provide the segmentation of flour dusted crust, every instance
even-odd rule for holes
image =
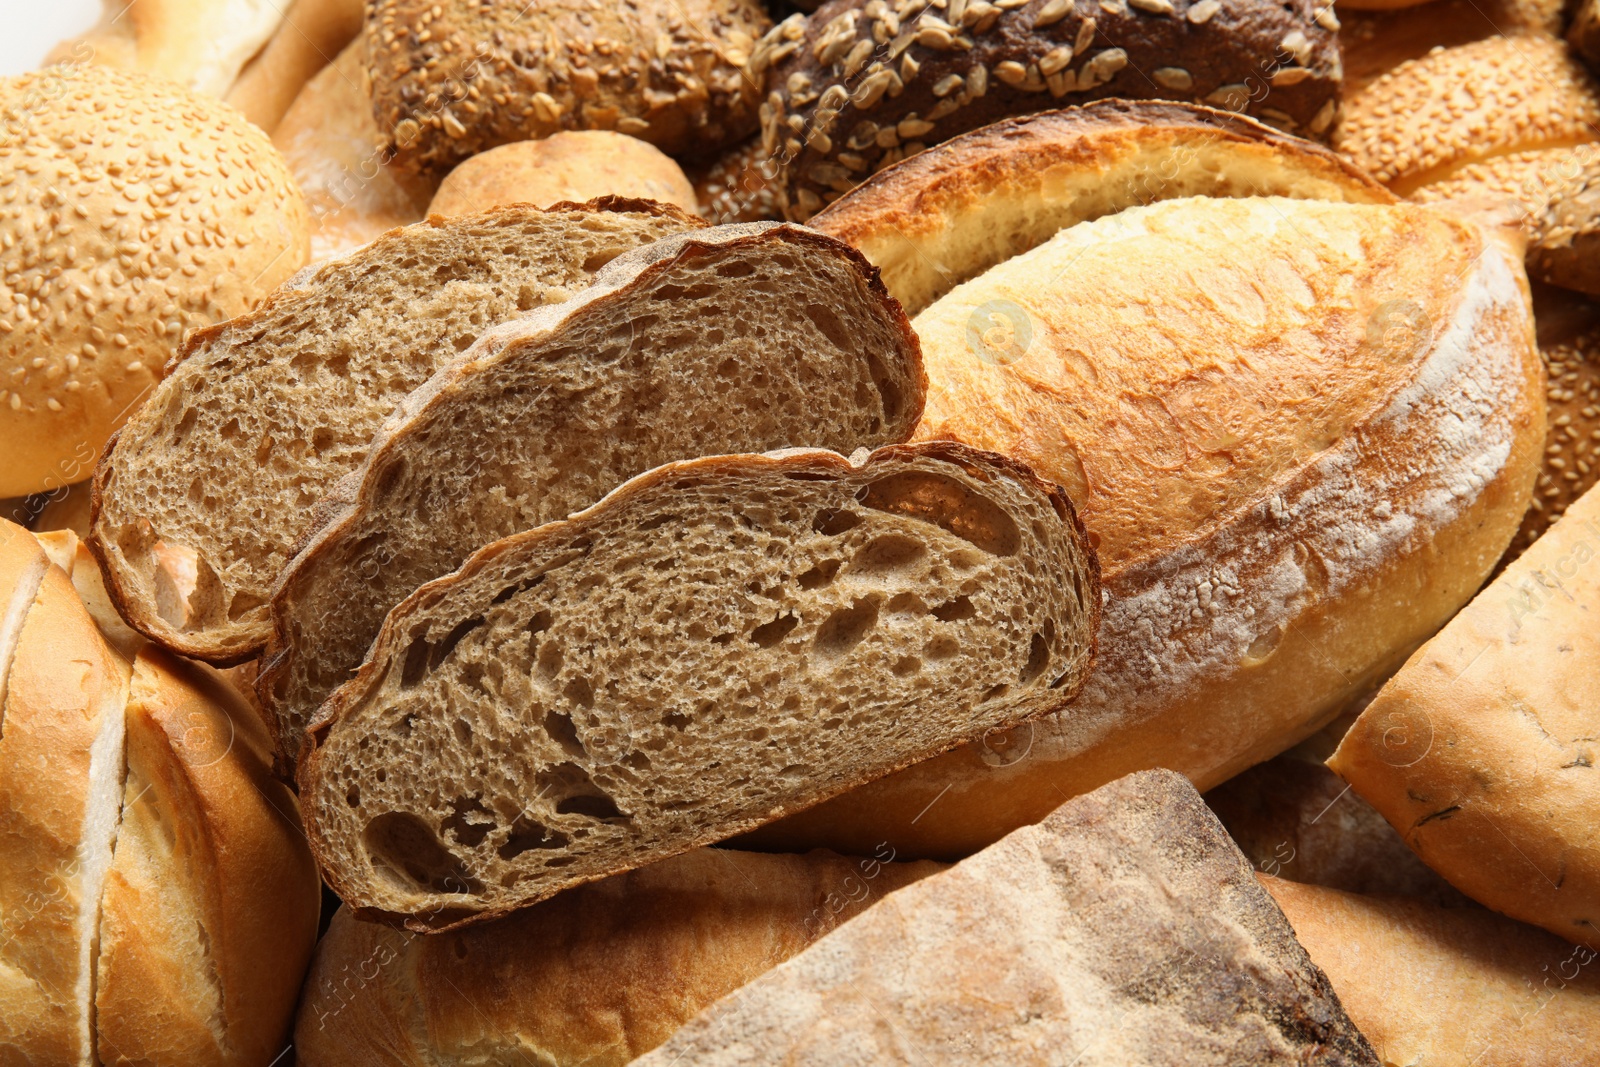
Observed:
[[[1359,207],[1279,201],[1270,209],[1311,235],[1320,216],[1331,233],[1410,234],[1409,267],[1385,258],[1370,263],[1365,313],[1340,320],[1338,302],[1317,304],[1316,319],[1345,352],[1360,354],[1372,319],[1403,341],[1425,317],[1428,340],[1392,363],[1380,359],[1324,414],[1338,430],[1326,436],[1292,407],[1264,417],[1290,436],[1269,447],[1258,431],[1230,444],[1224,414],[1241,406],[1229,393],[1197,391],[1192,416],[1165,438],[1138,413],[1098,399],[1090,378],[1056,389],[1096,429],[1076,439],[1014,375],[971,356],[964,336],[971,305],[1000,299],[1031,307],[1026,267],[1002,284],[991,271],[917,318],[933,386],[921,436],[948,436],[1011,452],[1067,486],[1099,543],[1108,594],[1096,670],[1074,706],[1063,713],[932,760],[762,833],[765,844],[826,844],[845,850],[889,836],[921,855],[956,856],[1050,811],[1062,798],[1151,764],[1181,770],[1206,789],[1308,735],[1389,670],[1469,599],[1510,540],[1528,501],[1545,432],[1541,375],[1521,268],[1504,250],[1469,228],[1412,207]],[[1037,340],[1070,379],[1074,344],[1051,332],[1068,321],[1035,307]],[[1176,327],[1150,336],[1190,351],[1239,351],[1240,335],[1229,331],[1226,343]],[[1199,449],[1186,476],[1129,456],[1159,459],[1162,439]],[[1271,413],[1293,377],[1259,379],[1261,411]],[[1242,468],[1208,466],[1222,448],[1262,450]],[[1199,200],[1165,205],[1186,229],[1206,216]],[[1074,339],[1077,346],[1116,347],[1123,337],[1102,327]],[[1143,260],[1128,271],[1158,275],[1162,265]],[[1246,241],[1213,250],[1238,259]],[[1090,292],[1058,281],[1078,304]],[[1215,201],[1215,215],[1248,201]],[[1316,391],[1338,390],[1336,371]],[[1091,225],[1133,227],[1112,217]]]

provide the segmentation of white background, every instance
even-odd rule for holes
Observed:
[[[0,69],[0,75],[17,74],[36,68],[59,40],[85,32],[98,20],[101,8],[99,0],[0,0]]]

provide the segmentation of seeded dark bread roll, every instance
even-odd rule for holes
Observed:
[[[753,75],[764,78],[768,93],[760,111],[764,149],[783,167],[779,179],[789,217],[804,220],[875,172],[926,147],[1006,117],[1067,103],[1082,103],[1106,97],[1159,98],[1209,103],[1249,113],[1288,130],[1319,136],[1329,132],[1336,116],[1341,73],[1332,7],[1314,0],[1246,0],[1225,6],[1217,0],[954,0],[932,6],[909,0],[892,7],[884,0],[832,0],[808,17],[792,16],[761,40],[750,62]]]
[[[892,848],[886,845],[877,858],[848,858],[820,851],[797,857],[703,848],[569,892],[491,923],[427,937],[353,918],[348,908],[336,912],[307,980],[294,1036],[299,1067],[339,1067],[371,1063],[381,1049],[383,1067],[429,1067],[466,1062],[514,1062],[535,1048],[542,1067],[621,1067],[662,1042],[703,1007],[734,990],[901,887],[942,868],[937,863],[891,863]]]
[[[1232,197],[1272,195],[1355,203],[1393,203],[1393,195],[1326,147],[1275,131],[1251,119],[1207,107],[1163,102],[1110,100],[1003,121],[953,139],[879,173],[810,221],[812,226],[859,248],[883,273],[884,283],[911,315],[994,265],[1039,245],[1066,227],[1153,201],[1190,196]]]
[[[376,122],[398,167],[424,184],[435,183],[466,157],[511,141],[540,138],[561,130],[603,129],[638,136],[672,155],[710,153],[733,144],[755,130],[757,87],[742,71],[756,42],[772,23],[759,0],[639,0],[630,4],[589,3],[584,0],[543,0],[537,4],[481,3],[476,0],[375,0],[368,8],[364,30]]]
[[[942,442],[842,455],[813,448],[670,463],[630,480],[583,513],[487,545],[452,574],[424,586],[388,614],[366,664],[323,708],[299,773],[309,836],[331,886],[362,915],[426,931],[487,919],[580,884],[731,836],[986,732],[1063,707],[1089,669],[1101,600],[1095,558],[1066,494],[1002,457]]]
[[[104,563],[108,590],[131,625],[168,648],[216,663],[240,663],[262,648],[271,630],[267,606],[272,587],[324,492],[363,461],[373,434],[407,394],[491,327],[548,301],[564,300],[614,256],[669,234],[702,226],[700,220],[668,206],[609,198],[545,211],[521,205],[456,219],[436,219],[392,232],[353,254],[299,274],[253,312],[192,335],[166,381],[107,449],[96,474],[91,546]],[[174,582],[173,555],[190,576]]]
[[[446,574],[490,541],[557,519],[591,503],[630,477],[665,462],[710,454],[810,445],[848,451],[907,439],[921,414],[925,385],[917,341],[899,306],[885,292],[869,264],[845,244],[800,227],[767,223],[720,227],[683,234],[618,258],[580,295],[487,335],[459,361],[418,390],[374,442],[368,462],[332,493],[273,593],[274,632],[259,690],[277,723],[286,756],[293,758],[316,707],[360,665],[387,612],[423,583]]]

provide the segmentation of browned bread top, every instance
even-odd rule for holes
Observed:
[[[1249,1],[1224,5],[1215,0],[959,0],[930,6],[910,0],[892,6],[884,0],[831,0],[809,17],[793,16],[764,37],[751,60],[751,73],[765,78],[767,97],[761,108],[763,146],[782,165],[789,217],[803,220],[876,171],[933,144],[1003,118],[1056,105],[1114,97],[1150,97],[1203,102],[1261,117],[1285,129],[1321,136],[1333,125],[1341,75],[1332,8],[1315,0]]]
[[[731,144],[755,130],[755,87],[742,72],[751,50],[771,22],[758,0],[641,0],[624,4],[547,0],[537,3],[480,3],[472,0],[376,0],[369,6],[365,27],[374,114],[396,166],[433,182],[466,157],[499,144],[542,137],[559,130],[604,129],[639,136],[671,154],[711,152]]]

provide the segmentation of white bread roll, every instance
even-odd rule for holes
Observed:
[[[1160,202],[1081,224],[957,287],[917,316],[931,387],[919,438],[945,437],[1017,457],[1069,490],[1099,548],[1107,593],[1096,669],[1076,703],[1062,713],[933,759],[758,833],[762,846],[854,848],[888,838],[910,855],[956,857],[1042,816],[1064,798],[1141,767],[1168,766],[1206,789],[1304,738],[1389,671],[1471,597],[1509,541],[1526,509],[1545,433],[1543,382],[1519,260],[1475,228],[1415,206],[1340,204],[1316,200],[1195,198]],[[994,167],[969,176],[967,196],[1006,198],[1013,187],[989,183]],[[946,216],[951,227],[984,228],[983,212]]]
[[[490,148],[461,162],[445,177],[429,204],[428,215],[463,216],[507,204],[529,203],[545,209],[563,201],[579,203],[610,195],[667,202],[694,214],[699,209],[694,188],[677,162],[646,141],[608,130],[562,131],[538,140],[519,141]]]

